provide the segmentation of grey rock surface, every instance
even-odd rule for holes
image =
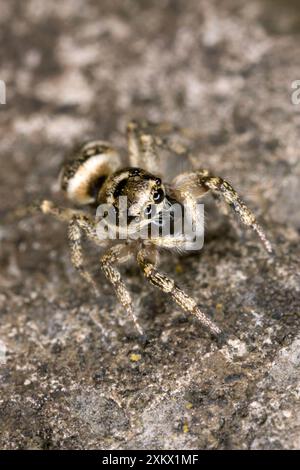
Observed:
[[[161,269],[173,276],[195,297],[204,311],[213,318],[232,339],[220,347],[200,326],[145,282],[134,264],[122,270],[134,295],[138,315],[150,341],[143,346],[98,269],[99,250],[87,245],[88,262],[102,290],[101,299],[95,298],[72,270],[67,249],[65,226],[41,216],[8,225],[0,218],[0,447],[7,449],[227,449],[300,448],[300,369],[299,300],[300,163],[299,159],[300,105],[291,104],[292,82],[300,79],[299,54],[300,9],[297,1],[197,0],[119,1],[67,0],[60,2],[0,0],[1,78],[7,85],[7,105],[0,105],[0,208],[1,214],[34,200],[48,197],[61,202],[55,183],[64,155],[74,143],[94,137],[109,139],[125,154],[125,124],[131,117],[171,122],[192,130],[194,163],[230,180],[257,214],[275,246],[276,256],[269,259],[253,234],[233,230],[223,217],[207,214],[207,235],[203,251],[183,257],[163,253]]]

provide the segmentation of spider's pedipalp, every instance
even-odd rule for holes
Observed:
[[[153,254],[155,253],[145,249],[138,251],[137,260],[145,276],[151,284],[158,288],[165,293],[169,294],[173,301],[175,301],[183,310],[196,316],[199,321],[212,333],[216,335],[222,334],[220,328],[201,311],[197,305],[196,301],[192,298],[176,285],[175,281],[157,270],[155,260]]]

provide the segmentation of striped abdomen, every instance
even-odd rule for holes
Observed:
[[[89,204],[93,204],[100,189],[107,177],[118,169],[120,165],[120,159],[118,154],[107,142],[101,141],[94,141],[85,144],[74,150],[71,157],[66,162],[60,176],[61,187],[66,193],[68,198],[74,202],[81,205]]]

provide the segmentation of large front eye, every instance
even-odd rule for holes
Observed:
[[[156,204],[160,203],[164,198],[164,192],[161,188],[157,190],[156,190],[153,195],[153,199]]]

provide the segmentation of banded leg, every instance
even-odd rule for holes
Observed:
[[[127,129],[128,141],[129,159],[131,167],[140,167],[148,171],[152,172],[159,167],[159,160],[156,147],[155,138],[149,133],[147,133],[147,129],[143,130],[142,126],[137,124],[137,123],[133,121],[128,124]]]
[[[100,261],[102,269],[107,279],[110,281],[114,288],[116,294],[119,301],[126,311],[131,318],[140,335],[143,335],[143,330],[139,324],[133,309],[132,301],[131,296],[124,283],[121,278],[121,275],[119,271],[114,265],[123,263],[127,261],[132,255],[128,246],[119,244],[113,247],[105,254],[103,256]]]
[[[210,190],[217,195],[222,196],[225,201],[235,212],[243,224],[251,228],[258,234],[266,250],[270,253],[272,253],[272,247],[263,230],[257,222],[255,216],[242,200],[232,186],[226,181],[221,178],[210,175],[207,170],[200,170],[188,173],[184,173],[175,178],[173,182],[175,193],[177,193],[183,200],[192,198],[197,200]]]
[[[63,208],[56,205],[50,200],[44,200],[40,202],[36,202],[28,206],[18,208],[9,214],[5,219],[9,222],[13,222],[17,220],[35,215],[40,213],[50,215],[60,221],[69,222],[74,215],[86,215],[83,211],[67,208]]]
[[[94,280],[91,275],[84,267],[84,260],[82,250],[82,237],[83,233],[90,239],[94,241],[97,237],[94,226],[91,225],[86,216],[81,215],[74,215],[69,223],[68,231],[69,247],[70,247],[71,259],[73,265],[82,278],[92,287],[96,295],[99,295],[99,291],[97,286]]]
[[[129,157],[130,166],[143,168],[150,172],[160,173],[165,166],[158,151],[168,151],[168,154],[180,156],[180,165],[187,165],[190,158],[187,142],[196,137],[192,129],[182,128],[177,125],[167,122],[153,123],[144,120],[139,122],[133,121],[128,124],[127,129]],[[172,135],[175,139],[169,137]]]
[[[132,122],[128,123],[127,128],[128,149],[129,155],[129,160],[130,166],[135,167],[139,167],[140,163],[140,148],[138,136],[137,132],[138,126],[136,122],[132,121]]]
[[[29,207],[22,209],[22,215],[20,212],[18,216],[33,215],[40,212],[44,214],[48,214],[54,217],[58,220],[69,223],[68,232],[69,245],[71,254],[71,260],[73,265],[83,279],[89,283],[97,294],[99,293],[98,289],[91,275],[84,268],[82,249],[82,235],[85,234],[87,238],[93,241],[98,245],[102,244],[96,232],[96,228],[92,217],[89,216],[82,211],[68,208],[62,208],[54,204],[52,201],[45,200],[40,203],[36,203]]]
[[[241,237],[243,236],[242,229],[241,224],[240,226],[239,222],[235,216],[234,210],[233,212],[231,208],[231,207],[222,200],[222,196],[218,193],[214,192],[210,193],[212,194],[215,204],[219,212],[224,216],[228,218],[229,223],[233,226],[236,233],[237,234]]]
[[[138,251],[137,260],[145,276],[151,284],[158,288],[165,293],[169,294],[173,301],[175,301],[183,310],[196,316],[201,323],[206,327],[215,335],[220,335],[221,331],[219,327],[206,316],[198,307],[196,301],[192,298],[176,285],[175,281],[157,270],[154,252],[144,249]]]

